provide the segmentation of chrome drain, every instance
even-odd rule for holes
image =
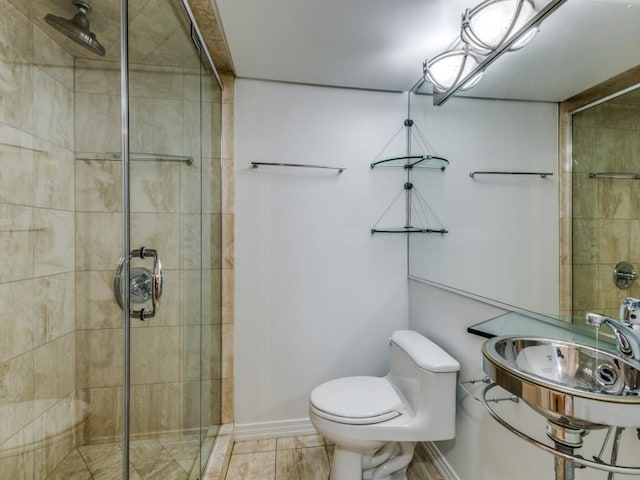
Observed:
[[[610,387],[615,386],[617,382],[619,377],[618,369],[614,366],[610,364],[605,363],[598,366],[595,373],[595,377],[598,384],[604,387]]]

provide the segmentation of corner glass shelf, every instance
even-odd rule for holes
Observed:
[[[442,157],[429,155],[412,155],[408,156],[403,156],[384,159],[376,161],[370,164],[372,169],[376,167],[389,168],[402,168],[407,169],[420,168],[438,170],[444,171],[448,167],[450,162],[446,159]]]
[[[371,170],[376,167],[389,168],[403,168],[406,172],[406,180],[400,192],[372,227],[370,231],[372,235],[376,233],[405,234],[419,233],[423,234],[437,233],[444,234],[448,232],[424,198],[414,187],[411,181],[411,173],[414,168],[437,170],[444,171],[449,164],[448,160],[440,156],[426,153],[434,150],[428,141],[411,118],[407,118],[391,139],[378,154],[370,164]],[[393,206],[401,197],[404,192],[406,215],[401,227],[377,227]],[[396,155],[397,149],[390,150],[389,147],[404,130],[406,134],[406,155]],[[412,212],[415,212],[416,219],[412,219]],[[402,222],[393,222],[392,225],[397,225]],[[395,153],[386,153],[388,149]],[[412,148],[414,144],[417,148]]]
[[[394,228],[372,228],[371,233],[419,233],[437,233],[444,234],[449,232],[445,229],[435,229],[416,227],[396,227]]]

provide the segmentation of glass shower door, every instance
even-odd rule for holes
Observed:
[[[218,260],[219,242],[212,233],[217,227],[209,213],[212,196],[220,193],[211,191],[212,166],[210,122],[214,81],[204,65],[190,21],[181,0],[148,1],[139,13],[130,11],[129,34],[129,119],[130,277],[130,307],[129,460],[134,473],[143,480],[165,478],[191,480],[201,478],[201,451],[212,423],[210,387],[204,379],[210,379],[212,347],[217,338],[211,323],[211,265]],[[146,19],[156,19],[155,31],[145,27]]]

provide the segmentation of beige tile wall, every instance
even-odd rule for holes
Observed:
[[[222,73],[221,78],[223,85],[222,99],[221,158],[221,210],[223,219],[222,224],[222,371],[222,387],[221,418],[223,424],[234,423],[234,354],[233,350],[234,342],[233,338],[234,326],[234,260],[235,184],[234,131],[235,76],[231,73]]]
[[[2,310],[0,323],[0,479],[41,479],[59,463],[76,444],[75,418],[82,419],[82,408],[76,405],[73,392],[75,388],[74,273],[74,207],[73,168],[74,122],[73,59],[7,0],[0,0],[0,135],[0,251],[0,303]]]
[[[627,296],[640,297],[640,284],[636,283],[629,290],[620,290],[615,287],[612,276],[615,264],[621,261],[628,261],[640,269],[640,251],[638,239],[640,234],[640,181],[628,179],[589,178],[590,172],[617,172],[640,173],[640,93],[635,92],[584,111],[573,116],[573,172],[572,177],[573,205],[573,277],[573,315],[582,315],[587,311],[594,310],[617,318],[620,301]]]
[[[188,0],[191,6],[212,58],[218,70],[223,85],[222,100],[221,152],[220,167],[222,180],[221,185],[221,202],[220,211],[222,215],[222,331],[222,409],[221,416],[223,424],[232,424],[234,420],[233,335],[234,323],[234,244],[235,200],[234,123],[235,79],[230,53],[213,3],[207,0]]]

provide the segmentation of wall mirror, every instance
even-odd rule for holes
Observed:
[[[640,93],[631,92],[583,111],[574,110],[640,83],[640,52],[633,49],[640,41],[640,2],[609,0],[568,1],[543,23],[540,34],[525,49],[505,55],[494,64],[478,86],[442,107],[431,107],[428,83],[410,96],[410,113],[441,155],[450,151],[451,166],[442,176],[413,173],[411,179],[452,234],[441,236],[411,235],[409,243],[409,273],[411,277],[512,308],[552,315],[580,315],[591,308],[615,315],[619,296],[640,296],[638,285],[622,292],[615,289],[612,278],[614,267],[620,261],[640,263],[640,253],[631,238],[640,233],[635,217],[640,218],[640,180],[586,179],[590,173],[609,171],[640,174],[640,135],[632,130],[640,125]],[[516,169],[554,173],[545,179],[519,178],[507,182],[486,176],[481,182],[467,177],[472,170]],[[573,135],[587,147],[576,146],[578,153],[588,150],[605,158],[598,172],[584,171],[589,163],[583,158],[578,166],[571,153]],[[596,202],[572,200],[572,189]],[[591,228],[596,223],[608,232],[605,240]],[[617,135],[620,141],[608,139],[598,148],[596,138]],[[578,218],[571,220],[572,201],[576,203]],[[595,127],[597,117],[604,125],[604,129]],[[474,156],[474,141],[468,136],[478,134]],[[492,98],[493,105],[481,98]]]

